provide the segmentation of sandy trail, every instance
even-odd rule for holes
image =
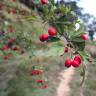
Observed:
[[[56,96],[70,96],[70,92],[71,90],[69,84],[71,81],[75,72],[73,67],[71,67],[67,69],[62,71],[61,73],[60,71],[60,77],[59,75],[60,83],[58,87],[56,93],[57,91]]]

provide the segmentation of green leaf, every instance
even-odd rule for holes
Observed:
[[[62,34],[61,27],[60,29],[60,24],[54,24],[56,28],[58,33],[61,34]]]
[[[48,41],[52,42],[56,42],[60,40],[58,37],[52,37],[50,35]]]
[[[73,32],[70,32],[70,38],[78,38],[78,35],[81,39],[81,34],[85,34],[85,32],[82,32],[77,31]]]
[[[81,37],[82,34],[86,34],[84,31],[85,28],[83,24],[80,24],[80,26],[79,30],[75,31],[70,33],[70,38],[74,38]]]
[[[3,58],[0,58],[0,63],[4,62],[3,61]]]
[[[75,46],[73,47],[81,51],[84,51],[85,45],[85,41],[83,42],[73,42],[71,43]]]
[[[88,54],[87,54],[83,51],[78,51],[79,54],[83,60],[86,60],[88,58]]]
[[[73,42],[84,42],[84,40],[82,40],[81,36],[77,36],[79,37],[72,37],[71,40]]]
[[[4,54],[0,49],[0,56],[3,56]]]
[[[85,80],[85,66],[83,64],[82,69],[80,76],[81,75],[82,76],[82,80],[80,84],[80,86],[82,86]]]
[[[32,0],[32,2],[36,3],[34,4],[39,4],[40,2],[40,0]]]
[[[84,24],[80,24],[79,22],[80,26],[80,27],[78,31],[76,32],[80,33],[84,31],[85,29],[85,28]]]
[[[37,68],[34,66],[32,66],[33,71],[35,69]]]

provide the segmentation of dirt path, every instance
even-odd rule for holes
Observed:
[[[62,71],[61,73],[60,71],[60,77],[59,75],[60,82],[59,87],[58,85],[56,96],[70,96],[70,90],[71,92],[69,84],[71,81],[73,77],[74,73],[75,72],[73,67],[71,67],[67,69]]]

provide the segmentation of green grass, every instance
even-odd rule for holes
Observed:
[[[60,69],[65,69],[61,67],[63,66],[63,57],[62,59],[58,57],[56,57],[52,58],[51,56],[51,58],[45,57],[47,58],[41,57],[37,57],[39,58],[33,58],[32,61],[28,60],[22,60],[20,64],[19,62],[13,63],[12,64],[10,63],[5,65],[4,63],[1,67],[0,65],[0,74],[1,72],[0,80],[2,80],[2,83],[0,88],[0,96],[14,96],[12,95],[17,96],[53,96],[55,93],[56,86],[59,84],[57,84],[58,78],[57,80],[58,73],[62,70]],[[49,87],[46,89],[39,89],[38,86],[40,86],[36,83],[34,83],[34,79],[35,80],[37,79],[41,79],[48,80],[45,82],[49,84]],[[30,73],[32,69],[32,66],[38,66],[38,68],[40,68],[44,71],[43,75],[37,76],[31,76]],[[4,80],[1,79],[3,78],[1,78],[3,75]],[[2,74],[6,73],[6,75],[4,75]],[[5,82],[5,86],[3,85]],[[56,58],[57,58],[59,59],[57,60]],[[7,82],[6,80],[7,77]]]

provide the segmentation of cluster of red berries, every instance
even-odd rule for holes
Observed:
[[[75,56],[73,60],[71,59],[66,59],[65,61],[65,65],[67,68],[71,67],[71,65],[76,68],[79,67],[80,63],[81,65],[81,59],[79,55],[78,54],[76,55]],[[87,34],[82,34],[81,37],[83,40],[87,40],[88,38]],[[65,47],[64,52],[67,53],[68,53],[68,47]]]
[[[7,44],[2,46],[0,49],[2,51],[5,53],[8,51],[10,49],[14,51],[18,51],[20,49],[16,46],[12,46],[14,42],[14,39],[11,39],[11,38],[7,40]],[[3,58],[4,60],[8,60],[9,56],[8,54],[5,54]],[[3,41],[2,39],[1,42]],[[5,51],[6,51],[6,52],[5,52]]]
[[[9,15],[10,14],[13,13],[11,14],[15,14],[19,13],[20,15],[24,15],[24,16],[29,14],[31,14],[27,12],[29,11],[27,11],[23,9],[24,10],[21,9],[19,10],[15,8],[6,6],[6,5],[0,2],[0,10],[4,10],[3,9],[7,11]],[[35,15],[32,11],[31,16],[35,17]],[[17,1],[18,0],[13,0],[11,1],[15,3]]]
[[[17,45],[13,45],[16,44],[15,39],[10,37],[10,39],[7,39],[5,38],[4,40],[2,39],[0,40],[1,46],[0,46],[0,50],[3,51],[4,54],[4,56],[3,56],[3,60],[8,60],[10,56],[9,56],[9,53],[8,52],[10,49],[11,51],[18,51],[19,49]],[[21,9],[19,10],[15,8],[7,6],[1,2],[0,2],[0,10],[4,10],[7,11],[8,13],[17,14],[18,11],[19,13],[22,12],[20,11]],[[7,34],[15,33],[15,28],[12,25],[8,25],[7,28],[6,32],[0,32],[0,36],[7,36]],[[31,13],[31,16],[35,16],[35,14],[34,13]],[[15,3],[17,0],[10,0]],[[25,9],[24,12],[27,12]],[[4,43],[5,41],[6,43]],[[19,11],[20,11],[20,12]],[[28,15],[28,14],[27,14]],[[9,37],[8,37],[9,38]]]
[[[45,84],[45,81],[41,79],[38,79],[34,81],[37,83],[41,83],[43,85],[38,88],[45,89],[43,88],[48,88],[48,84]]]
[[[5,5],[6,4],[0,3],[0,10],[4,10],[3,9],[7,11],[9,13],[11,13],[16,14],[17,12],[16,8],[10,8]]]
[[[81,65],[81,59],[79,55],[77,55],[79,54],[75,55],[74,59],[66,59],[65,61],[65,65],[67,68],[71,67],[71,65],[76,68],[79,67],[80,63]]]
[[[39,40],[42,42],[46,41],[47,39],[48,41],[49,36],[53,36],[52,37],[57,35],[57,32],[55,28],[51,27],[48,29],[48,34],[42,34],[39,36]]]
[[[41,86],[39,88],[43,89],[48,87],[48,83],[47,85],[44,80],[40,79],[36,79],[35,82],[41,84]],[[34,69],[31,71],[31,75],[35,76],[33,75],[40,75],[44,73],[40,70]]]

